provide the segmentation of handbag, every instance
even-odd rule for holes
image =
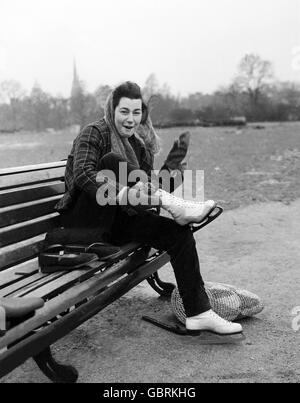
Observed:
[[[101,241],[102,234],[98,228],[68,228],[60,227],[52,230],[47,233],[44,242],[43,248],[38,258],[41,269],[43,273],[52,273],[58,271],[74,270],[83,267],[96,260],[107,261],[115,260],[122,255],[121,248]]]

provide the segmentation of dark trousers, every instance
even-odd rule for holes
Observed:
[[[210,309],[209,301],[205,291],[203,281],[200,272],[200,267],[194,238],[189,226],[180,226],[174,220],[160,216],[153,212],[145,211],[141,211],[136,215],[130,216],[125,212],[119,209],[116,215],[112,228],[111,236],[112,242],[119,244],[130,241],[138,241],[160,250],[165,250],[169,254],[171,264],[173,268],[179,292],[183,301],[185,311],[187,316],[193,316],[206,311]]]
[[[205,291],[203,280],[200,271],[199,261],[194,236],[189,226],[181,226],[171,219],[160,216],[156,212],[136,209],[136,215],[130,215],[126,212],[126,208],[119,206],[108,206],[115,209],[109,238],[110,242],[120,245],[132,241],[136,241],[144,243],[159,250],[165,250],[169,254],[171,264],[173,268],[179,292],[183,301],[186,314],[188,317],[193,316],[211,309],[208,297]],[[121,157],[114,153],[109,153],[104,156],[101,162],[101,169],[109,169],[113,171],[118,179],[118,163],[125,160]],[[95,205],[95,201],[90,201],[90,207],[88,213],[89,217],[94,216],[96,218],[99,206]],[[72,218],[73,226],[76,226],[76,216],[79,209],[75,207],[76,214]],[[82,205],[86,205],[88,201],[83,202],[83,198],[86,199],[83,193],[79,202]],[[128,164],[128,173],[137,168]],[[81,211],[80,217],[80,221],[84,220],[84,211]]]

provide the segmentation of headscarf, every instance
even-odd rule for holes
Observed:
[[[117,153],[124,157],[126,160],[136,166],[140,166],[135,153],[127,137],[123,137],[119,134],[115,125],[114,119],[113,98],[113,91],[109,96],[106,103],[105,108],[105,120],[110,130],[111,134],[111,139],[112,151]],[[152,122],[150,117],[148,116],[145,123],[139,125],[135,133],[136,136],[140,139],[147,150],[154,156],[154,154],[158,153],[160,148],[159,145],[159,139],[153,127]]]

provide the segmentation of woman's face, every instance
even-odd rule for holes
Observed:
[[[123,96],[120,100],[118,105],[115,110],[114,117],[115,125],[119,133],[123,137],[128,137],[132,136],[134,132],[141,123],[142,115],[142,99],[131,99]]]

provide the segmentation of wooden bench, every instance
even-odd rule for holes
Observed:
[[[75,368],[57,363],[52,356],[50,346],[61,338],[119,298],[145,279],[159,294],[170,296],[175,285],[161,282],[156,271],[170,261],[167,252],[151,249],[141,244],[131,243],[124,246],[118,261],[108,263],[97,261],[91,263],[83,269],[66,272],[58,272],[50,274],[41,273],[37,259],[38,254],[41,249],[46,232],[59,226],[59,216],[54,210],[55,205],[65,190],[64,179],[65,161],[58,162],[0,170],[0,298],[11,297],[42,297],[45,302],[44,307],[36,311],[34,315],[11,327],[0,338],[0,377],[2,377],[32,357],[45,375],[54,382],[76,382],[78,374]]]

